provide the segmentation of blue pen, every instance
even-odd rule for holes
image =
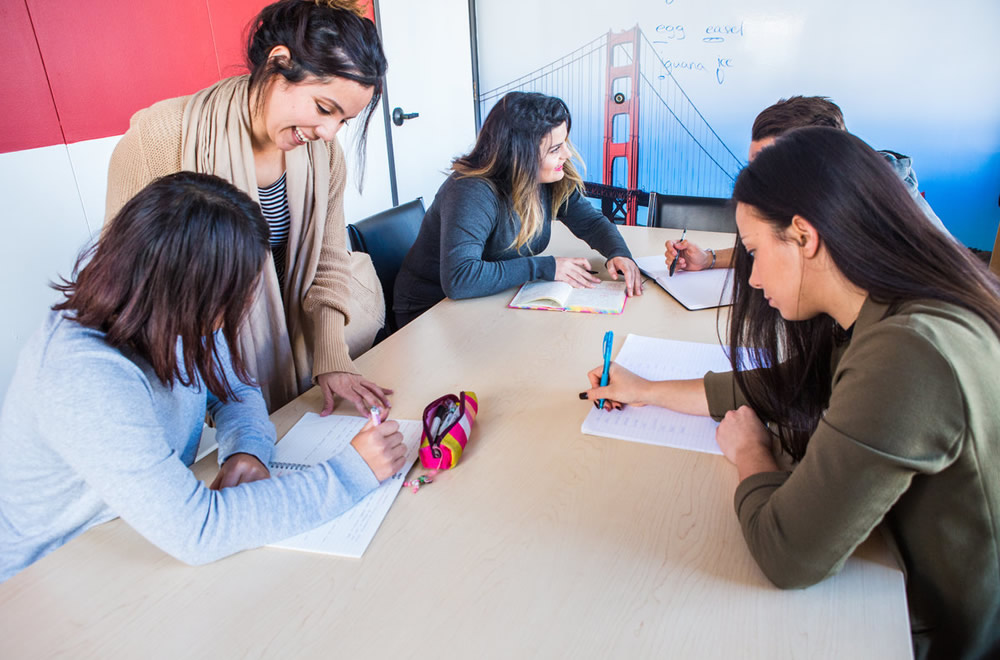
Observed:
[[[607,331],[604,336],[603,345],[603,357],[604,361],[602,374],[600,384],[603,387],[608,385],[610,363],[611,359],[611,353],[613,342],[613,331]],[[602,410],[606,399],[600,399],[594,406]]]

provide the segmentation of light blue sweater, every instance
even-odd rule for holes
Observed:
[[[241,401],[222,404],[202,386],[164,388],[147,362],[107,345],[103,333],[85,327],[53,311],[22,351],[0,415],[0,582],[92,527],[119,516],[160,549],[189,564],[206,563],[241,550],[275,542],[316,527],[344,512],[379,484],[369,467],[350,444],[340,455],[307,471],[215,491],[208,489],[188,468],[194,460],[207,409],[216,421],[220,463],[236,452],[250,453],[267,465],[273,452],[275,432],[258,389],[241,384],[233,373],[225,343],[221,344],[227,378]]]

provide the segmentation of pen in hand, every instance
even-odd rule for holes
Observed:
[[[369,410],[370,416],[373,426],[377,426],[381,423],[380,412],[378,406],[371,406]]]
[[[611,356],[611,351],[613,343],[613,331],[607,331],[604,336],[603,347],[603,369],[600,384],[603,388],[608,385]],[[594,403],[596,408],[603,409],[605,401],[603,398]]]
[[[672,277],[675,271],[679,258],[679,251],[678,252],[675,247],[675,256],[671,263],[669,267],[669,276]],[[686,234],[686,228],[683,229],[681,237],[678,242],[684,241]]]

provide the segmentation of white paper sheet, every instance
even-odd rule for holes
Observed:
[[[586,434],[717,454],[722,454],[715,440],[716,422],[709,417],[687,415],[654,406],[635,407],[627,406],[621,411],[608,411],[591,408],[582,425],[582,432]],[[701,378],[708,371],[729,371],[731,365],[721,345],[695,343],[653,338],[629,334],[614,361],[640,376],[652,380]]]
[[[669,277],[669,266],[665,264],[663,254],[637,258],[636,263],[642,272],[651,277],[669,294],[690,311],[715,307],[723,306],[732,304],[732,269],[715,269],[699,271],[688,271],[676,270],[673,276]]]
[[[407,457],[402,470],[387,480],[353,507],[335,519],[310,531],[271,545],[275,547],[360,558],[368,547],[401,487],[404,477],[416,459],[421,432],[420,422],[411,420],[396,420],[407,447]],[[366,423],[367,418],[336,415],[322,417],[315,413],[306,413],[288,432],[276,446],[272,463],[311,465],[324,461],[342,451]],[[278,478],[292,470],[273,468],[272,475]]]

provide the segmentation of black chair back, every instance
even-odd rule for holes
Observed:
[[[383,289],[386,308],[386,335],[390,334],[397,329],[392,309],[394,283],[404,258],[417,237],[425,211],[422,198],[419,197],[411,201],[373,215],[347,227],[348,235],[353,250],[368,253],[371,258]]]
[[[735,233],[737,231],[734,208],[729,198],[714,198],[668,195],[650,193],[648,207],[647,225],[651,227],[659,227]]]

